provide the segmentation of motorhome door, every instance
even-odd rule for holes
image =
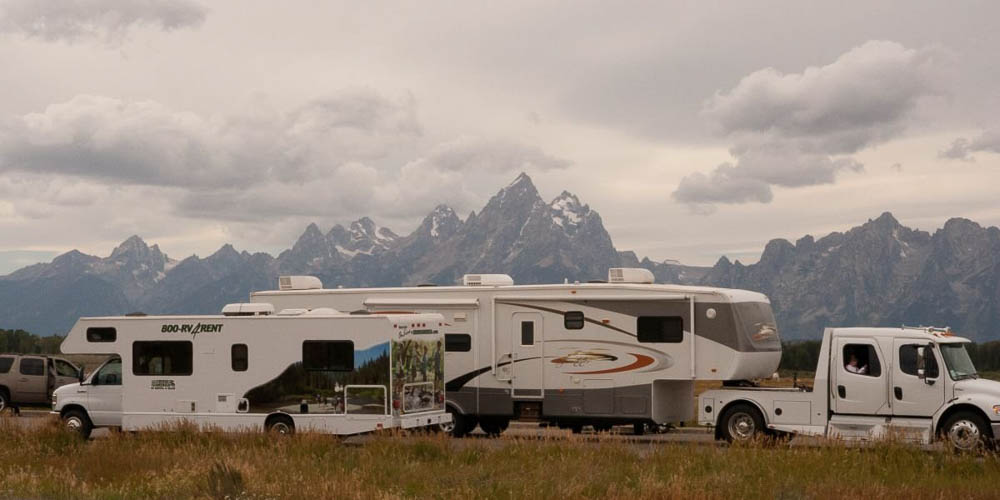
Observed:
[[[541,314],[532,312],[517,312],[512,314],[512,378],[513,398],[541,398],[543,394],[543,347],[544,343],[543,320]]]

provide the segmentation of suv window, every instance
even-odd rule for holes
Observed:
[[[74,366],[66,361],[59,359],[54,360],[56,375],[64,377],[77,377],[78,371]]]
[[[918,375],[919,361],[918,348],[924,344],[910,344],[900,346],[899,355],[899,362],[900,370],[906,374],[916,376]],[[935,356],[931,355],[928,357],[929,363],[925,368],[925,376],[928,378],[936,378],[940,375]]]
[[[122,381],[122,367],[120,359],[114,359],[103,366],[94,378],[92,382],[96,385],[121,385]]]
[[[880,361],[873,345],[867,344],[846,344],[843,349],[843,359],[842,359],[844,370],[850,373],[874,377],[879,377],[881,374],[881,366]]]
[[[19,367],[20,374],[24,375],[39,376],[44,375],[44,360],[37,358],[22,358],[20,364],[20,369]]]
[[[0,356],[0,373],[7,373],[9,372],[15,358],[11,356]]]

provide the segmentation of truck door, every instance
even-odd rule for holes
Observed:
[[[512,375],[513,398],[541,398],[543,394],[543,346],[544,342],[543,321],[541,314],[537,313],[517,312],[512,315]]]
[[[45,403],[49,401],[48,392],[49,388],[45,358],[32,356],[22,356],[19,361],[18,371],[15,386],[12,390],[11,399],[16,402],[25,403]]]
[[[885,357],[881,353],[878,343],[871,339],[851,338],[841,338],[836,341],[836,348],[831,360],[833,409],[836,414],[867,415],[889,414],[888,397],[888,370],[883,369]]]
[[[925,367],[925,379],[918,378],[918,348],[927,346],[926,342],[904,339],[895,339],[893,344],[894,350],[894,366],[892,372],[892,412],[894,416],[931,417],[944,403],[945,397],[944,384],[940,377],[939,365],[936,357],[938,353],[928,359],[934,360]]]
[[[89,415],[94,424],[100,426],[120,426],[122,414],[122,363],[118,357],[109,361],[99,368],[98,372],[92,377],[87,396]]]

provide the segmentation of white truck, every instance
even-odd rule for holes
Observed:
[[[893,437],[928,444],[938,437],[958,450],[973,450],[990,445],[1000,433],[1000,382],[980,379],[965,347],[969,340],[953,335],[949,329],[903,327],[899,328],[829,328],[825,330],[812,388],[726,388],[707,391],[699,396],[699,424],[715,426],[717,438],[732,441],[747,441],[762,435],[798,434],[852,440],[872,440]]]
[[[346,435],[396,427],[437,426],[452,421],[445,408],[443,317],[439,314],[344,314],[332,309],[286,310],[275,313],[269,304],[230,304],[217,316],[161,316],[80,318],[60,347],[64,353],[110,354],[114,356],[87,378],[54,391],[53,410],[69,428],[87,437],[93,427],[119,427],[126,430],[138,430],[183,422],[224,430],[264,430],[291,434],[295,429]]]

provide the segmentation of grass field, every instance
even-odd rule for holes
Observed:
[[[363,446],[348,446],[329,436],[304,434],[283,438],[258,434],[230,435],[197,432],[191,429],[116,435],[106,439],[83,442],[52,424],[28,430],[0,419],[0,496],[23,498],[609,498],[866,498],[997,498],[1000,461],[996,456],[956,456],[893,443],[861,449],[835,444],[817,447],[789,447],[783,444],[722,447],[656,443],[639,445],[614,438],[588,442],[572,436],[554,440],[510,439],[450,439],[439,435],[404,439],[382,435]]]

